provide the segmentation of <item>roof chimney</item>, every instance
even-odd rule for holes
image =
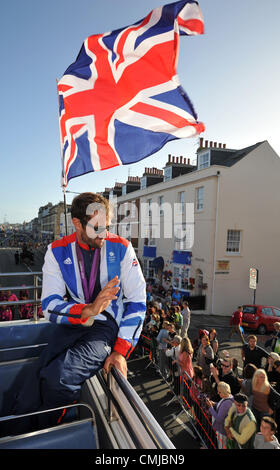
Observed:
[[[203,140],[204,140],[202,136],[200,139],[200,148],[204,147],[203,146]]]
[[[205,140],[205,148],[208,148],[208,140]]]

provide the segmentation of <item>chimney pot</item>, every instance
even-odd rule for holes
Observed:
[[[186,164],[186,158],[184,158],[183,163]]]
[[[188,158],[188,165],[190,165],[190,158]]]
[[[210,147],[211,149],[213,145],[213,141],[210,141]]]
[[[179,163],[179,157],[176,157],[176,163]]]
[[[201,137],[200,140],[200,148],[204,147],[203,146],[203,137]]]
[[[225,149],[226,148],[226,144],[223,144],[223,148]]]
[[[205,140],[205,148],[208,148],[208,140]]]
[[[220,142],[219,144],[219,148],[222,148],[222,144]]]

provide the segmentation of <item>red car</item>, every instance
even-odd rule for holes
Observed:
[[[272,306],[260,305],[243,305],[243,311],[242,326],[246,328],[256,330],[260,334],[267,334],[265,333],[274,330],[273,325],[276,322],[280,322],[280,308]]]

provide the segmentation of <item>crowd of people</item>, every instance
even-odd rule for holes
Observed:
[[[217,435],[217,448],[235,448],[280,449],[280,356],[273,350],[280,333],[280,323],[275,323],[275,332],[267,342],[265,350],[257,345],[257,336],[250,334],[245,340],[244,333],[240,328],[240,321],[231,321],[229,340],[234,332],[238,333],[242,343],[241,350],[242,364],[226,350],[221,350],[216,329],[199,329],[196,336],[191,340],[189,334],[191,311],[187,300],[181,297],[177,290],[169,292],[163,299],[154,300],[152,289],[147,285],[147,310],[143,330],[143,337],[148,336],[152,352],[164,378],[173,388],[174,394],[179,397],[182,391],[182,379],[186,378],[190,386],[188,398],[191,402],[191,407],[195,417],[198,405],[212,422],[213,429]],[[8,303],[21,300],[26,301],[30,299],[28,290],[23,285],[17,297],[11,290],[0,291],[0,302],[7,302],[0,307],[0,321],[10,321],[16,319],[31,319],[34,314],[34,305],[30,303],[14,306]],[[43,317],[42,310],[38,307],[38,316]]]
[[[20,289],[18,296],[10,290],[0,290],[0,302],[6,302],[6,304],[0,306],[0,321],[6,321],[30,319],[34,318],[34,311],[35,307],[33,303],[27,301],[30,300],[29,292],[23,284],[21,291]],[[37,316],[41,318],[43,317],[41,306],[37,306]],[[13,304],[10,304],[10,302],[17,302],[19,301],[24,301],[27,303],[17,305]]]
[[[266,344],[266,350],[257,345],[257,337],[251,333],[246,338],[238,323],[230,322],[229,342],[234,331],[240,335],[242,364],[236,357],[232,357],[229,351],[221,349],[217,332],[214,328],[208,330],[200,329],[196,337],[191,340],[189,333],[191,314],[188,302],[178,296],[178,292],[170,293],[168,299],[160,300],[148,289],[147,298],[147,311],[142,335],[149,338],[153,357],[158,363],[162,376],[173,387],[173,391],[178,397],[182,390],[179,385],[184,377],[189,382],[188,397],[195,416],[198,404],[211,421],[217,437],[217,448],[280,449],[280,357],[273,349],[273,345],[280,329],[280,324],[275,326],[275,333]]]

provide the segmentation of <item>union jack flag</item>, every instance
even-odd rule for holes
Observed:
[[[62,186],[66,187],[70,179],[93,171],[103,170],[117,166],[134,163],[156,152],[170,140],[196,136],[205,130],[203,123],[197,122],[197,116],[190,100],[180,84],[176,70],[179,50],[179,35],[195,35],[204,33],[204,23],[198,2],[192,0],[175,2],[155,9],[145,18],[131,26],[103,34],[92,35],[85,40],[75,62],[67,68],[65,73],[58,83],[59,111],[62,163]]]

